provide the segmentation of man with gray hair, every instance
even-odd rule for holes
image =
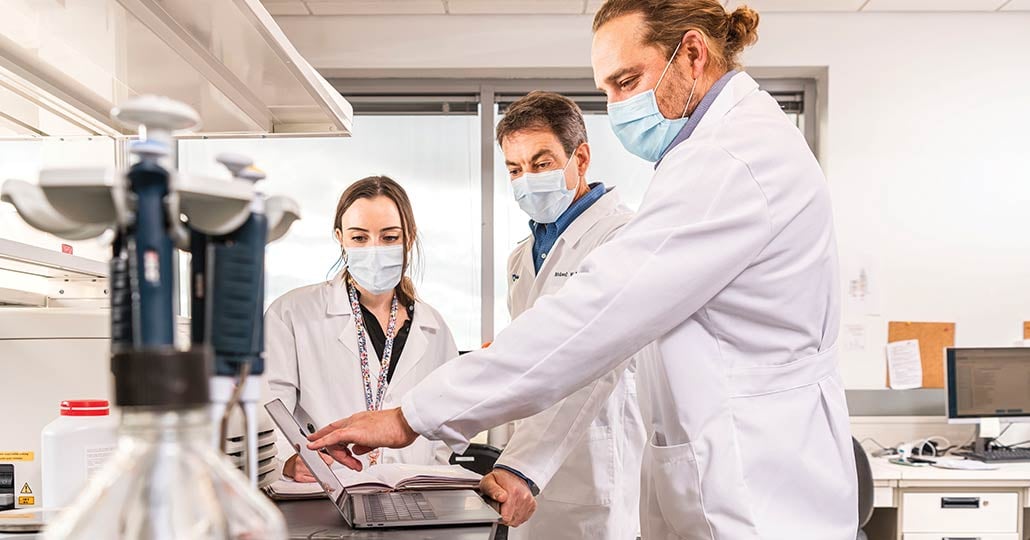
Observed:
[[[625,370],[616,370],[538,414],[519,422],[495,469],[481,481],[481,489],[502,504],[501,513],[506,522],[515,527],[529,520],[509,535],[516,540],[631,540],[638,535],[639,475],[642,449],[646,438],[636,396],[635,376],[637,357],[627,361]],[[542,297],[559,291],[589,253],[612,236],[632,217],[632,212],[620,203],[616,190],[586,180],[591,157],[584,120],[578,106],[568,98],[550,92],[533,92],[512,104],[497,127],[496,138],[502,150],[517,203],[530,218],[531,235],[517,246],[509,258],[507,274],[509,278],[508,305],[513,320]]]

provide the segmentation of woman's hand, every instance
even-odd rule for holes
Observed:
[[[353,456],[366,454],[377,448],[383,447],[392,448],[403,448],[413,443],[419,435],[410,427],[399,408],[382,411],[361,412],[328,425],[308,437],[309,441],[308,448],[314,450],[326,449],[335,460],[354,470],[360,471],[363,465]]]
[[[284,463],[283,472],[283,476],[293,479],[295,482],[308,483],[314,483],[318,481],[304,462],[300,457],[299,454],[295,454]],[[332,466],[334,460],[327,454],[319,452],[319,455],[327,465]]]

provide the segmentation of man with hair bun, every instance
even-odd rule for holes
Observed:
[[[828,185],[801,132],[749,75],[739,70],[739,53],[757,40],[758,14],[744,6],[728,14],[718,0],[608,0],[596,13],[591,54],[595,83],[607,95],[609,118],[615,133],[627,150],[657,165],[640,210],[612,239],[595,249],[557,294],[540,299],[497,336],[491,347],[444,364],[403,397],[401,408],[357,415],[333,423],[312,436],[311,448],[329,448],[339,461],[354,465],[355,456],[378,446],[403,447],[421,436],[444,441],[459,452],[478,431],[537,413],[617,368],[627,356],[656,340],[659,359],[639,364],[638,384],[650,438],[642,458],[641,523],[643,540],[853,540],[858,528],[857,478],[843,383],[837,366],[840,299],[837,252]]]

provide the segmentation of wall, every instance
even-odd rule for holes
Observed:
[[[1022,337],[1022,321],[1030,319],[1030,212],[1030,172],[1025,159],[1030,140],[1026,126],[1030,119],[1030,71],[1018,68],[1030,46],[1030,14],[853,15],[845,16],[794,15],[771,18],[762,35],[762,45],[748,54],[749,65],[828,65],[828,113],[821,136],[822,162],[833,191],[845,286],[864,267],[869,269],[873,294],[867,306],[845,304],[845,323],[867,326],[865,351],[845,351],[844,373],[850,387],[882,387],[884,379],[881,345],[885,342],[887,320],[938,320],[958,322],[956,341],[959,346],[1005,346]]]
[[[820,156],[834,195],[844,286],[866,268],[872,294],[863,302],[846,302],[844,323],[865,334],[844,353],[843,372],[850,388],[874,388],[884,386],[883,346],[888,320],[956,321],[958,346],[1004,346],[1021,337],[1022,320],[1030,320],[1030,186],[1030,70],[1025,68],[1030,45],[1030,13],[946,14],[892,14],[767,14],[760,23],[760,43],[745,56],[745,64],[754,67],[825,67],[827,93],[820,135]],[[581,74],[589,66],[590,18],[585,16],[399,17],[283,17],[279,22],[301,52],[326,75],[382,74],[397,70],[413,73],[524,73],[543,70]]]

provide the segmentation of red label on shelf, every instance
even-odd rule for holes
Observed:
[[[73,247],[67,244],[61,244],[61,249],[62,253],[69,254],[69,255],[73,254]]]

